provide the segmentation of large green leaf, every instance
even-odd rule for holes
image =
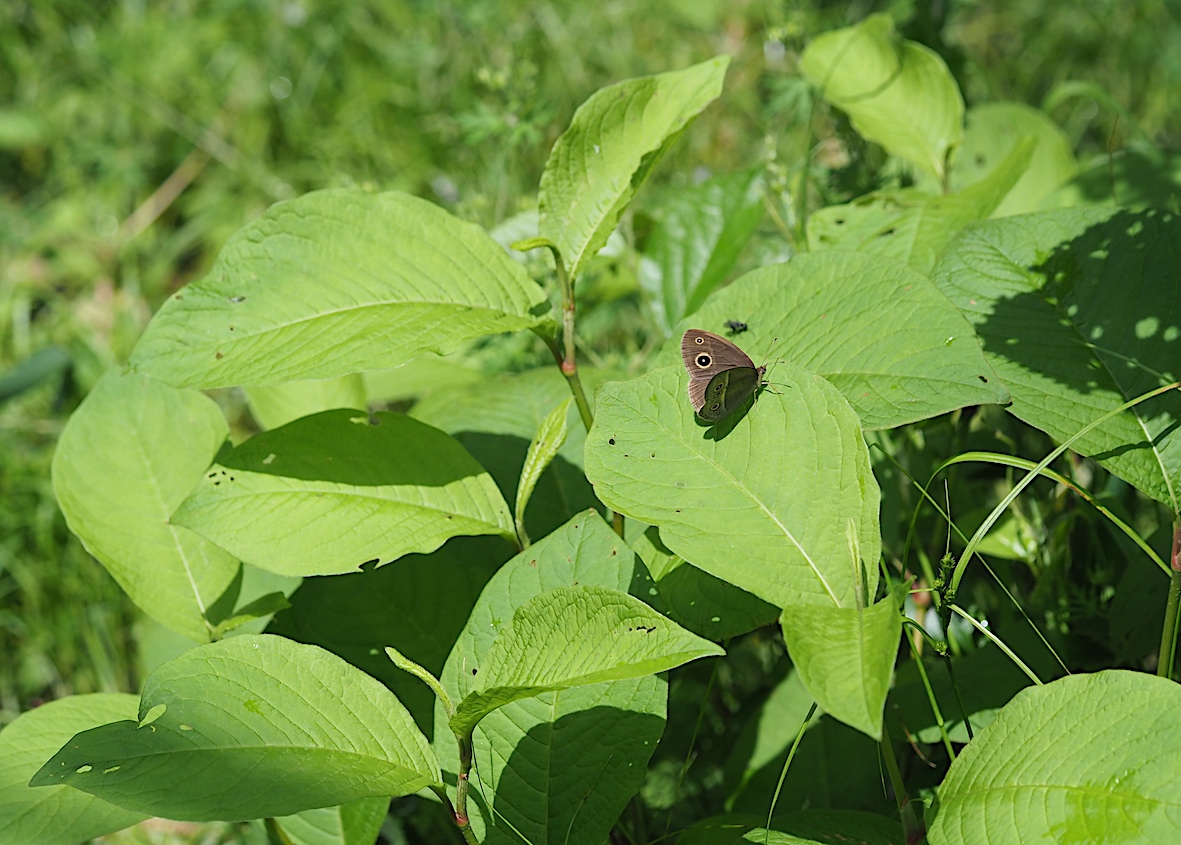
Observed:
[[[156,669],[146,680],[139,707],[140,721],[116,722],[75,735],[35,776],[32,785],[67,784],[129,809],[181,820],[237,820],[287,815],[315,807],[334,806],[367,797],[409,794],[440,781],[437,763],[428,743],[400,702],[382,684],[322,649],[267,635],[246,635],[193,649]]]
[[[647,764],[664,730],[668,684],[658,676],[647,676],[554,692],[508,704],[485,717],[476,728],[473,745],[476,763],[469,803],[473,825],[482,843],[519,843],[518,831],[530,842],[568,842],[572,845],[600,845],[644,779]],[[595,512],[584,512],[507,563],[488,584],[447,662],[441,680],[457,702],[480,684],[479,673],[473,674],[489,651],[500,630],[510,624],[517,609],[536,596],[564,586],[581,585],[604,587],[644,598],[654,589],[641,564]],[[436,707],[435,745],[446,771],[456,772],[456,751],[443,708]]]
[[[989,217],[1028,170],[1035,145],[1034,138],[1021,138],[1005,159],[986,177],[955,193],[930,195],[911,189],[871,195],[848,204],[821,209],[810,217],[808,223],[808,245],[814,252],[827,248],[849,249],[894,258],[904,262],[924,275],[928,274],[944,248],[967,223]]]
[[[486,715],[513,701],[551,691],[654,674],[703,657],[724,655],[723,649],[688,632],[642,602],[620,591],[599,586],[562,586],[533,598],[516,610],[511,623],[501,629],[479,667],[478,686],[461,701],[450,723],[455,733],[467,733]]]
[[[512,516],[492,479],[461,445],[444,433],[401,414],[379,413],[371,419],[363,412],[339,410],[320,413],[258,435],[234,449],[225,450],[173,516],[173,522],[188,527],[260,568],[287,575],[318,575],[354,572],[367,560],[389,561],[408,553],[433,551],[451,536],[495,534],[514,539]]]
[[[680,319],[696,310],[732,269],[744,245],[748,242],[764,215],[762,168],[752,168],[738,173],[715,176],[699,184],[668,193],[644,248],[644,254],[639,269],[639,279],[660,329],[667,334]]]
[[[756,716],[744,724],[726,763],[728,800],[727,806],[731,805],[750,780],[759,770],[783,759],[804,726],[815,701],[804,686],[798,671],[793,668],[776,684],[762,701]],[[814,725],[821,716],[817,712],[810,721],[809,726]]]
[[[972,225],[950,246],[934,272],[934,281],[974,324],[987,359],[1012,393],[1012,414],[1061,441],[1132,398],[1181,378],[1181,279],[1176,245],[1181,242],[1181,219],[1167,212],[1078,209],[1007,218]],[[1181,436],[1176,427],[1181,415],[1181,392],[1172,391],[1117,415],[1072,444],[1074,450],[1097,459],[1108,469],[1175,510],[1181,509]]]
[[[146,815],[119,808],[91,795],[64,786],[33,788],[27,784],[46,760],[76,733],[120,718],[135,718],[137,698],[123,694],[94,694],[68,697],[47,703],[18,717],[0,732],[0,822],[4,845],[71,845],[123,829],[144,820]]]
[[[245,390],[252,415],[263,430],[278,428],[296,419],[323,411],[341,408],[364,410],[368,407],[365,379],[359,374],[350,374],[339,378],[290,382],[281,385],[249,387]]]
[[[1181,725],[1176,716],[1181,704],[1181,688],[1168,679],[1121,670],[1111,670],[1089,675],[1075,675],[1020,692],[955,760],[938,792],[938,800],[928,818],[931,845],[967,842],[1010,842],[1035,843],[1098,842],[1173,845],[1181,828],[1181,805],[1175,787],[1181,779]]]
[[[679,335],[689,326],[722,332],[725,319],[746,314],[749,330],[736,338],[758,364],[767,362],[772,383],[780,381],[778,359],[785,359],[833,382],[858,414],[864,429],[891,428],[969,405],[1007,402],[1008,396],[984,359],[970,324],[926,277],[901,264],[872,255],[835,251],[797,256],[787,263],[765,267],[747,274],[713,295],[697,313],[677,326],[677,344],[666,344],[661,361],[679,361]]]
[[[943,180],[950,152],[962,141],[964,106],[956,81],[939,55],[926,46],[899,38],[890,16],[875,13],[857,25],[820,35],[807,47],[801,58],[801,67],[809,79],[820,87],[826,100],[848,114],[853,126],[862,136]]]
[[[719,56],[684,70],[627,80],[597,91],[576,112],[568,129],[559,137],[547,161],[539,187],[539,234],[559,248],[567,273],[574,279],[606,242],[624,210],[657,161],[693,119],[720,94],[729,56]]]
[[[389,369],[428,351],[447,353],[467,339],[536,326],[549,306],[543,290],[480,227],[459,220],[427,201],[395,192],[375,194],[337,188],[278,203],[231,238],[207,277],[177,292],[154,317],[132,354],[131,366],[173,384],[206,388],[234,385],[272,385],[300,379],[329,378],[360,371]]]
[[[53,489],[71,530],[143,611],[166,627],[198,642],[210,638],[204,612],[233,580],[240,566],[234,557],[188,529],[168,522],[169,516],[199,481],[229,431],[216,403],[196,391],[176,389],[148,378],[111,371],[102,377],[64,427],[52,464]]]
[[[784,608],[781,621],[788,650],[805,686],[817,703],[826,713],[876,739],[881,740],[883,712],[900,640],[902,615],[898,602],[892,595],[867,608],[848,607],[796,606]]]
[[[779,607],[801,604],[853,607],[858,579],[872,596],[877,582],[879,489],[873,477],[859,421],[839,392],[824,379],[786,362],[774,370],[778,393],[763,391],[755,408],[746,407],[709,428],[697,419],[687,399],[688,374],[681,368],[661,368],[631,381],[605,383],[596,394],[598,412],[586,446],[586,471],[600,499],[611,508],[659,528],[666,547],[689,562]],[[859,549],[851,548],[848,533],[851,524]]]

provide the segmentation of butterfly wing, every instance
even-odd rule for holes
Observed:
[[[683,336],[681,347],[683,362],[690,376],[688,392],[691,403],[699,414],[707,402],[707,394],[712,380],[721,374],[733,369],[750,370],[752,375],[756,372],[753,362],[739,347],[723,337],[698,329],[688,329]],[[755,374],[754,379],[757,388],[758,378]],[[715,399],[708,399],[711,406]]]
[[[752,366],[731,368],[720,373],[711,378],[704,390],[704,402],[697,412],[703,419],[713,422],[723,419],[743,404],[761,384],[762,368],[757,369]]]

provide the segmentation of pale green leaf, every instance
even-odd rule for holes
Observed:
[[[543,420],[528,450],[518,483],[515,505],[515,522],[518,533],[522,540],[527,542],[524,521],[525,512],[530,498],[540,476],[546,470],[565,443],[568,434],[567,417],[574,397],[567,397]]]
[[[1181,378],[1181,275],[1178,271],[1177,243],[1181,243],[1181,219],[1167,212],[1080,209],[1027,215],[973,224],[949,247],[933,274],[935,282],[974,325],[987,359],[1012,393],[1011,413],[1060,441],[1135,397]],[[1112,472],[1176,511],[1181,509],[1181,392],[1171,391],[1113,417],[1071,444],[1073,450],[1095,458]]]
[[[733,268],[744,245],[748,242],[764,215],[762,168],[752,168],[738,173],[715,176],[695,186],[669,191],[644,247],[644,255],[639,267],[639,280],[658,324],[665,335],[687,314],[693,313]]]
[[[260,568],[286,575],[323,575],[355,571],[366,561],[388,562],[410,552],[431,552],[452,536],[494,534],[513,538],[512,516],[492,479],[461,445],[444,433],[401,414],[378,413],[371,419],[363,412],[336,410],[305,417],[273,431],[260,434],[231,450],[224,450],[191,494],[174,513],[172,522],[188,527]]]
[[[1120,151],[1095,155],[1082,165],[1077,176],[1046,198],[1042,205],[1043,209],[1089,206],[1109,207],[1117,205],[1124,209],[1162,208],[1175,209],[1181,206],[1181,153],[1140,145],[1132,145]]]
[[[521,842],[516,830],[530,842],[563,842],[572,845],[601,845],[629,801],[641,787],[650,758],[664,730],[668,685],[660,676],[647,675],[638,678],[580,687],[513,702],[485,717],[476,728],[473,745],[476,762],[469,801],[472,823],[480,841],[497,845]],[[656,590],[632,552],[595,512],[580,514],[505,564],[485,587],[440,677],[456,701],[480,684],[478,668],[500,630],[510,624],[515,610],[535,596],[565,585],[590,585],[625,591],[642,598],[651,596]],[[456,772],[456,745],[441,705],[435,705],[435,745],[446,772]]]
[[[389,810],[389,799],[386,795],[357,800],[341,806],[308,810],[297,814],[276,819],[293,845],[374,845]]]
[[[36,785],[65,783],[123,807],[179,820],[237,820],[289,815],[308,809],[338,805],[368,797],[410,794],[441,780],[432,749],[400,702],[379,682],[322,649],[267,635],[246,635],[193,649],[156,669],[146,680],[139,707],[141,721],[151,713],[160,714],[142,727],[135,720],[112,723],[74,736],[33,778]]]
[[[450,724],[455,733],[467,733],[488,713],[513,701],[551,691],[654,674],[703,657],[724,655],[724,650],[682,628],[638,600],[620,591],[594,586],[564,586],[535,597],[515,611],[511,624],[501,630],[479,666],[479,686],[464,698]]]
[[[426,353],[394,369],[363,373],[366,395],[372,401],[393,402],[419,398],[439,389],[458,389],[479,383],[484,377],[480,371],[464,364],[460,352],[445,358],[430,353]]]
[[[859,576],[871,596],[876,585],[880,538],[878,515],[880,492],[872,474],[859,420],[838,391],[827,380],[785,362],[775,368],[776,393],[762,391],[754,408],[748,405],[712,427],[698,421],[687,398],[688,375],[683,368],[661,368],[631,381],[606,383],[596,393],[598,412],[586,448],[586,472],[603,503],[625,515],[659,527],[661,539],[669,549],[700,568],[779,607],[803,603],[842,607],[853,606]],[[853,561],[846,537],[847,520],[853,520],[863,558]]]
[[[862,136],[939,178],[944,179],[949,154],[963,138],[964,103],[957,84],[942,58],[928,47],[899,37],[888,14],[873,14],[858,25],[819,35],[804,51],[800,65],[809,79],[821,88],[825,100],[848,114],[853,126]]]
[[[169,516],[199,481],[229,431],[216,403],[196,391],[177,389],[145,377],[112,371],[103,376],[70,419],[62,433],[52,464],[53,489],[71,530],[141,609],[164,626],[198,642],[210,638],[205,612],[237,575],[238,561],[228,553],[184,527],[169,523]]]
[[[569,276],[575,279],[608,239],[622,213],[659,158],[672,145],[691,120],[720,94],[729,56],[719,56],[684,70],[627,80],[597,91],[575,112],[570,126],[556,141],[541,178],[539,200],[539,235],[557,245]]]
[[[0,732],[0,822],[4,845],[72,845],[137,824],[147,816],[119,808],[91,795],[63,786],[35,788],[29,786],[29,781],[46,760],[75,734],[113,720],[136,718],[136,696],[121,694],[92,694],[71,696],[47,703],[19,716]]]
[[[986,363],[970,324],[928,278],[899,263],[871,255],[836,251],[795,256],[791,261],[754,270],[713,295],[697,313],[681,323],[660,358],[667,363],[680,362],[679,339],[683,330],[694,326],[722,333],[725,319],[747,314],[748,331],[735,338],[757,364],[769,364],[768,378],[773,384],[780,381],[778,360],[784,359],[825,377],[841,391],[868,429],[890,428],[970,405],[1006,402],[1008,395]]]
[[[1175,786],[1181,778],[1181,724],[1175,716],[1181,706],[1181,687],[1167,679],[1130,671],[1110,670],[1092,674],[1070,676],[1020,692],[954,761],[938,793],[938,802],[928,816],[931,845],[967,842],[1009,842],[1036,843],[1091,842],[1173,845],[1181,828],[1181,806]]]
[[[901,636],[901,612],[897,601],[891,595],[864,610],[856,607],[790,606],[784,608],[781,620],[786,644],[794,666],[799,670],[802,681],[821,709],[833,717],[876,739],[881,739],[883,712]]]
[[[351,374],[332,379],[291,382],[280,385],[248,387],[245,391],[251,412],[261,429],[266,430],[277,428],[297,419],[323,411],[341,408],[364,410],[368,407],[365,381],[360,374]]]
[[[1035,145],[1033,138],[1021,138],[1015,145],[1007,157],[986,177],[953,194],[929,196],[913,190],[871,195],[842,206],[831,206],[815,212],[808,220],[808,241],[811,250],[832,249],[848,249],[895,258],[927,276],[947,243],[968,223],[989,217],[1028,170]]]
[[[373,194],[349,188],[311,193],[276,205],[232,236],[207,277],[178,291],[155,316],[132,353],[131,366],[173,384],[206,388],[235,385],[272,385],[302,379],[330,378],[354,372],[389,369],[428,351],[446,354],[468,339],[537,326],[549,309],[545,293],[480,227],[461,221],[427,201],[396,192]]]

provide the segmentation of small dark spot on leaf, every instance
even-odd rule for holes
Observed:
[[[654,453],[651,453],[651,458],[656,458],[656,453],[652,452]]]
[[[608,442],[610,446],[611,445],[615,445],[615,441],[616,442],[614,438],[609,438]]]
[[[627,458],[631,456],[627,453],[624,453],[623,457]]]
[[[982,375],[977,375],[978,379],[983,383],[988,383],[988,378]]]
[[[215,353],[215,359],[220,360],[224,357],[223,354],[219,351]]]
[[[675,509],[676,514],[677,513],[681,513],[681,509],[677,508],[679,509]]]
[[[228,299],[232,303],[239,303],[245,301],[246,297],[242,295],[236,295],[238,296],[233,296]]]
[[[476,675],[478,670],[475,668],[474,667],[471,671],[471,673],[474,677]]]

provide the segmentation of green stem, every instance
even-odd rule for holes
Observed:
[[[472,735],[470,731],[465,734],[455,733],[459,749],[459,771],[457,776],[456,801],[453,811],[453,818],[467,842],[475,842],[474,834],[471,830],[470,823],[470,818],[467,812],[467,796],[469,784],[469,776],[473,758],[472,749]]]
[[[471,845],[478,845],[478,841],[475,836],[474,832],[471,828],[470,822],[465,819],[465,823],[460,824],[459,817],[448,796],[445,788],[441,786],[431,786],[430,788],[438,797],[451,814],[453,819],[459,828],[465,842]]]
[[[1170,560],[1170,579],[1160,647],[1158,654],[1157,674],[1162,677],[1171,678],[1174,672],[1179,620],[1179,610],[1181,610],[1181,515],[1175,518]]]
[[[893,788],[899,809],[904,831],[904,842],[918,842],[923,836],[922,823],[918,820],[913,806],[902,779],[887,726],[883,723],[880,748],[889,778]]]

